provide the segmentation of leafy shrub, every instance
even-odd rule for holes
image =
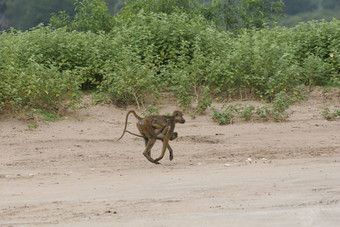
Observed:
[[[325,85],[330,82],[329,81],[328,77],[330,77],[332,69],[331,70],[331,65],[325,62],[319,57],[313,55],[309,55],[304,61],[302,65],[305,80],[304,83],[310,86],[310,87],[316,85]]]
[[[235,30],[243,28],[262,28],[267,24],[277,22],[281,12],[283,11],[283,1],[277,1],[273,2],[268,0],[244,1],[220,0],[208,1],[186,0],[128,0],[125,7],[122,11],[123,17],[130,17],[134,14],[137,14],[142,11],[148,14],[153,13],[171,14],[181,12],[193,17],[197,15],[203,16],[207,20],[213,23],[220,28],[226,30]]]
[[[293,28],[292,38],[295,42],[294,49],[294,53],[296,60],[304,66],[305,76],[307,79],[306,84],[310,84],[309,78],[316,85],[332,85],[339,86],[340,74],[340,63],[339,59],[340,51],[340,42],[339,38],[340,32],[339,33],[340,20],[333,19],[332,21],[328,22],[324,20],[317,21],[313,21],[306,23],[301,23]]]
[[[106,93],[110,95],[112,99],[119,103],[136,103],[139,109],[144,102],[144,97],[149,96],[158,97],[159,95],[160,87],[158,86],[159,82],[159,78],[157,78],[154,70],[146,65],[142,63],[142,62],[139,56],[129,50],[125,50],[127,51],[121,53],[122,55],[115,61],[107,61],[104,66],[104,70],[105,74],[101,83],[100,87],[100,91]]]
[[[103,0],[75,0],[75,10],[76,14],[73,18],[64,11],[57,14],[52,14],[50,21],[51,26],[54,28],[66,28],[70,31],[76,30],[79,31],[91,31],[97,33],[101,31],[107,32],[111,31],[111,30],[114,25],[115,21],[113,16],[109,13],[107,3]]]
[[[210,88],[207,86],[203,86],[201,89],[201,93],[200,93],[197,106],[195,108],[195,113],[200,114],[204,113],[208,107],[210,107],[212,103],[212,100],[210,96]]]
[[[185,12],[185,13],[189,14],[198,6],[198,2],[194,0],[127,0],[125,3],[126,5],[122,12],[126,16],[131,16],[131,14],[137,14],[141,11],[143,11],[147,13],[156,13],[169,14],[176,13],[179,11]]]
[[[177,102],[180,108],[185,109],[186,109],[190,106],[194,99],[194,98],[191,85],[187,77],[183,77],[182,79],[178,80],[178,85],[172,85],[172,87],[171,88],[173,93],[176,94]]]
[[[79,81],[69,71],[59,72],[55,67],[47,68],[34,62],[28,62],[24,68],[13,68],[16,66],[9,66],[6,70],[2,70],[2,79],[0,83],[0,91],[1,89],[0,99],[2,104],[3,102],[6,109],[16,111],[24,111],[31,108],[42,109],[46,109],[52,111],[58,111],[61,105],[63,100],[67,100],[66,106],[75,106],[79,101],[80,96]]]
[[[123,24],[124,18],[122,24],[112,31],[111,47],[116,50],[118,54],[113,54],[110,59],[105,64],[103,82],[100,89],[103,93],[109,89],[116,89],[110,93],[117,97],[118,87],[121,95],[121,101],[125,102],[138,101],[142,100],[146,94],[157,97],[161,89],[167,88],[175,94],[181,107],[184,108],[189,107],[194,97],[194,86],[200,86],[204,78],[206,70],[201,62],[195,60],[196,54],[192,51],[197,38],[203,32],[212,28],[202,17],[189,18],[186,14],[179,14],[175,13],[170,15],[151,13],[147,15],[140,13],[129,19],[128,24]],[[144,87],[144,92],[139,95],[135,95],[130,90],[140,85]],[[130,79],[136,84],[125,84]],[[201,74],[199,69],[195,66],[205,69]],[[134,79],[135,75],[140,75],[138,79]],[[123,93],[121,89],[130,89]]]
[[[46,37],[51,33],[48,29],[42,28],[37,28],[36,30],[27,32],[16,32],[2,33],[0,37],[3,45],[0,48],[0,73],[1,77],[0,86],[0,101],[2,107],[12,111],[24,111],[31,108],[41,108],[53,111],[57,111],[66,99],[66,106],[75,106],[79,102],[80,92],[79,87],[81,83],[81,79],[77,75],[73,75],[70,70],[61,70],[52,60],[48,53],[49,50],[53,50],[50,40]],[[45,51],[38,52],[40,49]]]

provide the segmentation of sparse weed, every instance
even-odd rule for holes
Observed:
[[[273,101],[273,103],[268,113],[272,119],[273,118],[276,121],[284,121],[288,118],[290,114],[289,114],[286,112],[285,112],[293,102],[293,101],[292,97],[287,94],[286,92],[282,91],[277,94],[276,95]]]
[[[268,104],[266,104],[260,107],[256,108],[255,113],[258,117],[259,116],[260,119],[264,120],[268,120],[269,118],[270,108]]]
[[[235,107],[234,105],[231,104],[227,105],[223,105],[220,112],[215,107],[211,107],[212,111],[213,111],[212,120],[216,122],[220,125],[232,124],[233,120],[236,118]]]
[[[51,122],[56,122],[61,120],[58,115],[48,111],[44,110],[40,110],[39,113],[43,120]]]
[[[56,122],[61,120],[59,116],[56,114],[46,110],[36,109],[32,109],[26,113],[26,116],[33,119],[44,120],[42,121]]]
[[[325,107],[327,108],[324,108],[321,112],[321,113],[326,120],[330,121],[334,120],[338,117],[340,116],[340,109],[335,109],[332,113],[329,108]]]
[[[148,105],[146,109],[145,109],[141,112],[143,116],[153,115],[155,114],[159,114],[160,110],[159,111],[159,107],[154,106],[150,105]]]
[[[34,123],[28,123],[27,125],[29,129],[35,129],[39,127],[37,126],[39,126],[37,122],[32,122]]]
[[[238,110],[238,116],[243,119],[247,121],[251,119],[254,114],[255,112],[256,114],[255,107],[253,105],[249,105],[245,104],[247,105],[241,105]]]
[[[250,104],[235,104],[223,105],[220,112],[214,107],[210,108],[213,110],[212,120],[217,122],[221,125],[227,124],[231,124],[234,119],[238,118],[243,119],[248,121],[249,120],[259,118],[265,120],[272,119],[276,121],[283,121],[287,120],[290,115],[286,111],[292,103],[293,99],[284,92],[282,91],[276,95],[274,99],[272,104],[265,104],[262,106],[256,107]]]

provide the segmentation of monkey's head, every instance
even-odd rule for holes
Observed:
[[[174,111],[172,115],[174,117],[175,123],[185,124],[183,123],[185,123],[185,119],[183,117],[183,113],[180,111]]]

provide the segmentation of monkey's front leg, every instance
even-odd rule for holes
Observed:
[[[167,147],[169,151],[170,155],[169,153],[169,158],[171,162],[173,159],[173,151],[169,144],[168,143]]]

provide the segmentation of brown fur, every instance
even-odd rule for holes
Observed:
[[[139,116],[132,110],[127,113],[126,117],[124,130],[121,136],[117,141],[121,139],[124,136],[125,132],[144,138],[145,142],[145,149],[143,153],[146,158],[152,163],[159,164],[158,160],[161,160],[164,156],[166,148],[168,148],[170,155],[170,160],[174,159],[173,158],[173,151],[169,144],[169,140],[173,140],[173,139],[177,138],[178,134],[174,130],[176,122],[181,124],[185,123],[185,119],[183,117],[183,113],[180,111],[174,111],[171,116],[161,115],[153,115],[147,116],[143,118]],[[127,125],[128,117],[132,113],[138,120],[137,127],[141,135],[141,136],[130,132],[126,130]],[[151,158],[151,150],[157,139],[162,140],[163,144],[162,151],[160,157],[155,160]]]

